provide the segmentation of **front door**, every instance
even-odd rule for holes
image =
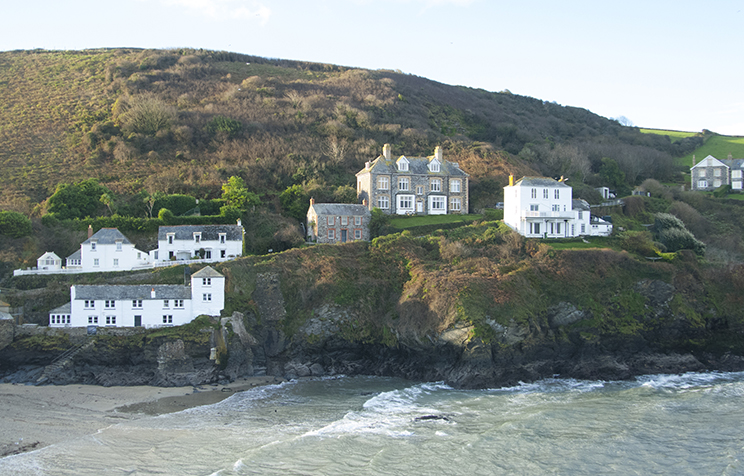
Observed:
[[[421,201],[417,202],[417,213],[423,213],[423,203],[424,202]]]
[[[341,230],[341,241],[345,243],[346,241],[347,243],[347,230],[343,229],[345,230]]]
[[[134,318],[134,325],[135,327],[139,327],[143,324],[141,324],[142,316],[140,315],[135,315]]]

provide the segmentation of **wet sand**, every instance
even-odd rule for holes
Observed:
[[[88,385],[42,386],[31,386],[11,384],[0,384],[0,457],[36,449],[70,439],[90,434],[124,420],[132,420],[148,416],[175,412],[198,406],[216,403],[236,393],[256,386],[278,383],[281,379],[263,376],[239,379],[227,385],[212,385],[164,388],[145,386],[121,387],[104,387]]]

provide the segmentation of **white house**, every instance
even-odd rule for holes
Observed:
[[[192,285],[75,285],[70,288],[71,302],[50,311],[49,327],[82,327],[93,326],[126,327],[152,327],[173,326],[187,324],[200,315],[219,316],[224,307],[225,276],[208,266],[190,276]]]
[[[150,252],[150,259],[154,262],[165,262],[177,260],[189,260],[194,257],[200,257],[205,262],[218,262],[242,256],[244,232],[240,219],[236,225],[194,225],[160,226],[158,233],[158,248]]]
[[[585,235],[605,236],[611,234],[612,224],[596,217],[592,218],[589,204],[583,200],[573,200],[572,195],[572,188],[563,181],[544,177],[524,177],[515,183],[514,177],[510,176],[508,186],[504,187],[504,222],[523,236],[541,238],[561,238]]]
[[[37,260],[37,269],[42,270],[58,270],[62,268],[62,259],[53,252],[47,252],[40,256]]]

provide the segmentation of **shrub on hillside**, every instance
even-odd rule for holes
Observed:
[[[0,211],[0,234],[14,238],[18,238],[32,234],[31,220],[23,214],[11,211]]]
[[[67,219],[91,217],[95,217],[103,211],[104,205],[101,201],[101,196],[107,193],[111,193],[109,189],[99,184],[97,180],[93,179],[89,179],[71,184],[62,184],[58,185],[55,192],[47,201],[47,212],[62,220]]]
[[[655,216],[655,222],[653,228],[658,241],[666,247],[669,252],[673,252],[685,249],[692,249],[696,254],[701,255],[705,253],[705,244],[696,239],[692,233],[687,229],[682,221],[673,215],[665,213],[657,213]]]

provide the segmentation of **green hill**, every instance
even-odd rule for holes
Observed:
[[[719,159],[726,159],[730,155],[734,158],[744,158],[744,136],[727,136],[705,131],[700,133],[652,129],[640,129],[644,133],[665,136],[669,137],[671,142],[676,142],[690,138],[702,138],[702,144],[694,150],[686,154],[676,158],[676,163],[682,166],[690,167],[692,164],[693,154],[698,162],[709,155],[711,155]]]

